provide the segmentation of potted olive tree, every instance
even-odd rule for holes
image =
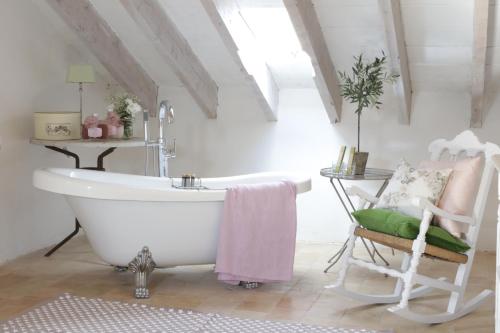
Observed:
[[[361,152],[360,147],[360,134],[361,116],[364,109],[373,108],[379,109],[381,104],[380,99],[383,94],[384,82],[394,83],[400,75],[389,74],[385,71],[386,57],[382,51],[382,57],[377,57],[371,62],[365,62],[362,54],[358,56],[354,57],[355,62],[352,68],[352,73],[348,74],[345,72],[339,72],[341,92],[342,97],[351,103],[356,105],[355,112],[357,116],[357,149],[354,155],[353,164],[355,174],[364,174],[365,169],[368,156],[368,152]]]

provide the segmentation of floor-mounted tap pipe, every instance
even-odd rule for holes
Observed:
[[[158,119],[159,127],[157,140],[151,140],[149,115],[146,109],[143,114],[144,127],[145,155],[144,173],[146,175],[150,174],[149,156],[149,149],[152,148],[153,167],[152,174],[161,177],[168,177],[168,158],[175,158],[175,139],[167,140],[166,135],[165,126],[174,122],[174,110],[172,105],[166,100],[162,100],[159,105]]]
[[[174,110],[172,105],[166,100],[161,100],[159,107],[159,140],[158,138],[159,150],[158,162],[159,168],[159,177],[168,177],[168,164],[167,147],[167,143],[164,130],[165,122],[169,124],[173,123],[174,119]]]
[[[145,154],[144,175],[146,176],[148,175],[149,167],[149,147],[148,145],[150,140],[149,131],[149,115],[148,110],[144,110],[143,113],[144,132],[145,152]]]

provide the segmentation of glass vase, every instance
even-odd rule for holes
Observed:
[[[124,139],[128,139],[132,138],[133,134],[133,128],[131,124],[129,125],[124,125],[123,132],[123,137]]]

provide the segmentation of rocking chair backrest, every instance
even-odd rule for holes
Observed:
[[[431,160],[440,160],[446,151],[451,161],[455,161],[461,156],[474,157],[480,155],[484,155],[484,167],[472,214],[475,224],[470,226],[466,236],[469,244],[475,247],[480,226],[482,222],[488,195],[492,181],[493,174],[495,169],[492,160],[492,156],[500,154],[500,147],[495,144],[487,142],[482,144],[471,130],[467,130],[457,135],[453,140],[449,141],[443,139],[439,139],[432,142],[429,146],[429,150],[431,154]]]

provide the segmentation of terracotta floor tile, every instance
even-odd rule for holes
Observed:
[[[411,333],[432,332],[470,332],[474,333],[493,332],[494,322],[494,298],[489,299],[486,304],[470,315],[449,323],[433,326],[417,324],[398,317],[386,310],[388,306],[376,305],[368,306],[360,302],[337,295],[332,290],[324,289],[324,285],[335,283],[340,265],[334,266],[328,274],[323,273],[328,259],[341,244],[322,244],[298,243],[294,278],[291,282],[267,284],[253,291],[219,282],[213,271],[213,265],[194,266],[155,270],[151,283],[151,298],[147,300],[137,300],[133,298],[134,278],[130,272],[118,273],[94,255],[84,236],[71,241],[49,258],[43,257],[44,251],[39,251],[20,258],[0,267],[0,320],[6,319],[65,292],[70,292],[76,295],[147,304],[158,307],[188,308],[205,312],[214,312],[246,318],[250,318],[302,322],[312,324],[351,328],[393,329],[397,332]],[[485,288],[495,288],[495,254],[479,252],[474,265],[466,298],[472,297]],[[346,281],[347,286],[366,293],[385,293],[392,290],[395,280],[353,266]],[[415,311],[442,311],[446,307],[447,293],[439,292],[410,303]],[[421,264],[422,271],[438,276],[453,277],[456,266],[426,259]],[[380,252],[391,262],[391,266],[399,267],[402,256],[399,252],[394,257],[388,248],[379,247]],[[363,248],[357,247],[354,253],[366,260],[370,259]]]

